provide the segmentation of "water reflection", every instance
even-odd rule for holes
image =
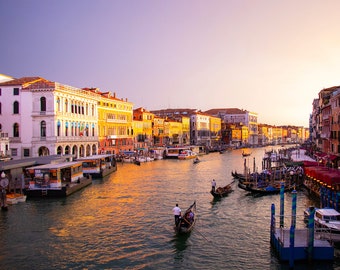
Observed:
[[[183,257],[183,251],[187,248],[189,244],[188,241],[189,236],[190,238],[190,233],[186,234],[177,234],[175,235],[173,240],[172,241],[174,245],[175,259],[182,259]]]
[[[233,182],[231,172],[236,170],[242,173],[244,160],[239,149],[225,154],[214,153],[201,157],[201,162],[195,165],[191,161],[163,160],[146,163],[136,166],[132,164],[118,164],[118,170],[106,179],[94,180],[91,186],[65,199],[47,200],[29,200],[24,204],[12,205],[7,213],[1,212],[0,233],[3,241],[0,247],[0,269],[46,269],[46,265],[51,269],[163,269],[185,268],[192,269],[215,269],[217,261],[223,269],[278,269],[285,264],[280,264],[270,251],[269,236],[270,211],[272,202],[279,208],[279,195],[254,198],[237,187],[237,181],[231,185],[234,191],[224,198],[215,201],[210,193],[212,178],[216,180],[219,187]],[[177,202],[183,210],[195,200],[197,204],[197,222],[191,234],[178,236],[174,234],[172,209]],[[303,210],[312,203],[303,192],[298,192],[298,212],[303,223]],[[246,160],[253,163],[253,157],[259,165],[254,167],[260,167],[264,149],[252,149],[252,156]],[[290,224],[291,196],[288,192],[285,196],[285,212],[288,216],[284,224]]]

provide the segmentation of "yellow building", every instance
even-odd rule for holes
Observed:
[[[182,122],[177,121],[172,119],[166,119],[165,121],[167,124],[167,144],[170,145],[181,145],[182,143],[183,132],[182,125],[183,127]]]
[[[88,90],[98,94],[98,131],[99,153],[113,153],[117,154],[121,151],[132,149],[133,147],[132,121],[133,113],[133,103],[129,102],[126,100],[116,98],[116,94],[109,92],[100,92],[98,88],[86,90]]]
[[[157,116],[154,116],[153,123],[153,142],[154,146],[163,146],[165,142],[164,141],[164,123],[165,119]]]
[[[210,137],[211,141],[210,146],[214,147],[215,146],[221,143],[221,118],[212,116],[210,116],[210,123],[209,121],[210,127]]]
[[[134,148],[137,149],[145,148],[146,149],[153,146],[153,130],[154,114],[141,107],[134,110],[133,111],[133,121],[137,123],[133,124],[134,128],[133,130],[134,144]]]

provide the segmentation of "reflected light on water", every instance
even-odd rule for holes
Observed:
[[[215,153],[200,157],[201,163],[193,164],[192,160],[161,160],[142,164],[138,166],[131,164],[118,164],[118,170],[107,178],[102,180],[94,180],[92,185],[64,199],[40,200],[29,200],[24,204],[13,205],[7,213],[1,213],[0,232],[3,240],[0,249],[0,269],[46,269],[46,264],[51,269],[181,269],[214,269],[218,261],[224,269],[278,269],[282,266],[271,252],[269,238],[270,209],[273,202],[279,212],[279,195],[255,198],[246,195],[245,191],[237,188],[237,181],[232,184],[234,191],[227,197],[220,200],[214,200],[210,193],[211,181],[214,177],[218,186],[223,186],[232,182],[231,171],[243,172],[242,149],[222,154]],[[197,224],[189,236],[176,236],[173,229],[174,220],[171,209],[178,202],[183,212],[195,199],[197,204]],[[260,170],[265,148],[252,149],[252,156],[245,160],[252,165],[255,157],[255,166]],[[302,215],[303,210],[312,202],[299,190],[297,199],[298,213]],[[285,212],[288,216],[285,225],[290,223],[291,194],[285,194]],[[299,219],[297,225],[305,226]]]

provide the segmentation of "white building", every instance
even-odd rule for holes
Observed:
[[[97,97],[95,93],[77,88],[46,80],[39,77],[23,77],[25,78],[15,79],[0,83],[0,123],[2,131],[8,133],[10,142],[9,151],[12,158],[16,159],[46,155],[56,155],[72,154],[76,157],[85,156],[98,153],[98,132]]]
[[[202,145],[209,146],[211,145],[210,130],[210,116],[206,114],[198,112],[194,113],[190,116],[190,127],[191,137],[190,135],[192,145]]]

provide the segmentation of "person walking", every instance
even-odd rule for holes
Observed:
[[[175,217],[175,223],[176,227],[178,226],[181,215],[181,210],[178,205],[177,203],[176,205],[173,209],[174,219]]]
[[[216,183],[215,179],[213,179],[211,184],[212,186],[212,191],[215,192],[216,184]]]

